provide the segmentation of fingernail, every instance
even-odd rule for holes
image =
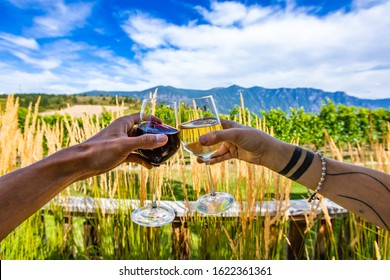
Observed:
[[[159,142],[164,142],[165,141],[167,136],[163,134],[157,134],[156,137],[156,141]]]
[[[203,135],[204,136],[200,136],[199,138],[199,142],[203,145],[207,144],[207,137]]]

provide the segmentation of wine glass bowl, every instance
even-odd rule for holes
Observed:
[[[158,166],[162,164],[169,159],[172,155],[176,153],[180,146],[179,131],[176,129],[167,125],[153,121],[144,121],[139,124],[137,128],[136,135],[139,136],[146,134],[165,134],[168,138],[168,142],[164,146],[153,149],[138,149],[139,154],[143,157],[153,165]]]
[[[179,135],[183,148],[188,152],[203,159],[206,164],[206,172],[210,189],[209,193],[200,197],[197,201],[196,206],[198,212],[208,215],[214,215],[225,212],[227,210],[233,205],[234,199],[231,194],[224,192],[216,192],[212,178],[210,163],[211,156],[220,148],[221,143],[209,146],[203,146],[199,141],[199,137],[209,132],[223,129],[219,117],[215,102],[212,96],[204,96],[206,97],[194,98],[188,102],[181,102],[179,106]]]
[[[177,102],[169,100],[152,98],[143,100],[140,114],[141,120],[137,128],[136,135],[139,136],[146,134],[163,134],[167,135],[168,139],[167,143],[160,147],[152,149],[138,149],[138,153],[146,160],[154,166],[150,172],[149,180],[152,191],[152,199],[150,205],[140,207],[133,211],[131,218],[138,225],[150,227],[160,227],[173,221],[175,217],[175,213],[170,208],[160,205],[157,201],[156,191],[158,186],[157,174],[155,169],[159,166],[164,163],[176,153],[180,147],[179,130],[176,128],[177,124]],[[155,117],[160,117],[167,123],[163,123]]]
[[[182,143],[185,150],[199,157],[204,158],[210,158],[212,154],[218,150],[221,145],[220,143],[214,145],[208,146],[203,146],[198,140],[201,135],[205,134],[214,130],[218,130],[222,129],[219,119],[209,117],[209,118],[200,119],[186,122],[180,124],[180,139]]]

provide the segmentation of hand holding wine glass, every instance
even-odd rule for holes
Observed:
[[[206,171],[210,188],[210,193],[199,198],[196,205],[198,211],[204,214],[215,215],[223,212],[229,209],[234,204],[234,199],[231,194],[223,192],[216,192],[212,178],[210,163],[211,156],[218,150],[222,143],[206,146],[202,145],[199,141],[199,137],[209,132],[217,130],[222,130],[222,128],[215,102],[212,96],[206,96],[199,98],[194,98],[187,103],[181,102],[179,107],[180,139],[184,149],[192,154],[201,158],[206,164]]]
[[[177,104],[175,101],[153,98],[143,100],[140,114],[141,122],[138,126],[137,131],[137,135],[152,134],[164,134],[168,137],[168,141],[164,146],[153,149],[139,149],[138,152],[141,156],[153,165],[154,167],[151,171],[150,178],[152,189],[152,200],[151,205],[138,208],[132,214],[132,220],[139,225],[153,227],[161,226],[172,222],[175,217],[175,213],[169,208],[157,204],[156,190],[158,182],[155,169],[156,168],[165,162],[176,153],[180,146],[180,142],[178,134],[180,132],[176,129],[177,111]],[[165,117],[166,124],[161,123],[156,117],[159,117],[160,115]]]

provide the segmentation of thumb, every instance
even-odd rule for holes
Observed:
[[[132,150],[141,149],[152,149],[163,146],[163,145],[167,143],[168,139],[168,137],[164,134],[145,134],[145,135],[134,137],[130,137],[129,140],[130,149]]]

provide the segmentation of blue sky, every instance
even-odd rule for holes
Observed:
[[[92,90],[142,90],[158,85],[169,85],[182,88],[204,89],[229,86],[235,84],[246,87],[259,86],[268,88],[289,87],[312,87],[329,91],[344,91],[351,95],[363,98],[390,98],[390,0],[363,0],[333,1],[311,0],[221,1],[201,0],[197,1],[161,0],[99,0],[95,1],[37,0],[0,0],[0,92],[8,93],[17,92],[76,93]]]

